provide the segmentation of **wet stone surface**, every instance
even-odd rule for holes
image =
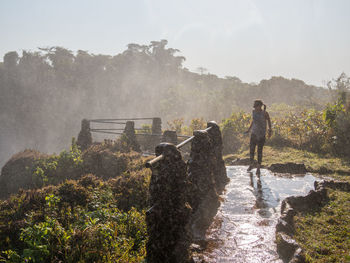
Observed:
[[[310,174],[303,176],[296,176],[290,175],[287,177],[275,176],[267,170],[262,169],[260,179],[256,176],[254,168],[251,173],[246,172],[247,166],[227,166],[227,174],[230,179],[222,196],[223,200],[216,216],[206,236],[206,246],[203,250],[198,249],[194,258],[196,262],[230,262],[282,262],[278,255],[275,240],[275,235],[276,225],[280,216],[281,203],[286,197],[294,195],[305,195],[312,189],[316,178]]]

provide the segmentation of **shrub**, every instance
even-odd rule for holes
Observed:
[[[32,181],[34,187],[39,188],[49,184],[57,184],[67,179],[75,179],[80,177],[83,173],[83,161],[80,149],[79,149],[74,140],[69,151],[63,151],[58,155],[53,155],[47,158],[37,160],[36,164],[32,169]]]
[[[339,95],[338,100],[333,104],[328,104],[324,112],[324,117],[325,121],[328,126],[329,130],[329,139],[333,148],[334,153],[344,156],[350,156],[350,137],[349,133],[350,127],[350,113],[346,109],[345,105],[347,104],[346,97],[347,97],[345,91]]]
[[[86,205],[89,198],[89,193],[86,188],[83,187],[79,185],[75,181],[69,180],[71,181],[67,181],[58,187],[58,195],[60,198],[60,202],[64,202],[69,204],[72,208],[78,205],[84,206]]]
[[[183,125],[184,125],[184,119],[182,118],[178,118],[180,119],[175,119],[171,121],[168,121],[167,124],[168,125],[170,130],[176,131],[177,134],[181,134]]]
[[[97,177],[91,174],[86,174],[88,175],[85,175],[81,178],[79,179],[78,184],[86,188],[96,188],[101,182]]]
[[[117,178],[110,181],[112,187],[113,193],[117,201],[117,207],[123,211],[127,211],[131,209],[131,207],[135,207],[139,209],[144,209],[147,207],[149,194],[148,189],[151,173],[149,169],[144,168],[144,169],[137,171],[131,172],[125,172],[123,176]]]
[[[247,114],[242,111],[241,111],[237,113],[233,113],[230,118],[224,120],[221,124],[222,129],[223,145],[224,146],[223,150],[224,154],[233,153],[235,152],[241,147],[243,139],[242,137],[244,132],[248,129],[251,120],[251,116]]]
[[[1,246],[0,261],[13,262],[141,262],[146,254],[145,246],[147,235],[145,219],[145,212],[131,207],[128,212],[123,212],[114,206],[117,202],[109,184],[96,183],[97,179],[90,175],[81,179],[78,184],[74,181],[68,181],[57,187],[44,189],[49,191],[45,196],[45,191],[34,191],[44,198],[43,205],[33,207],[28,211],[19,215],[16,211],[22,206],[26,206],[30,202],[24,202],[29,195],[25,192],[13,200],[1,203],[0,218],[0,242]],[[19,227],[14,227],[17,223],[7,220],[17,213],[17,222],[22,222]],[[6,227],[12,230],[12,234],[2,230]],[[88,183],[89,190],[82,186],[83,182]],[[97,187],[91,188],[92,183]],[[89,203],[85,202],[89,198]]]

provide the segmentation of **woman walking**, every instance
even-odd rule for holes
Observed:
[[[260,175],[260,169],[262,161],[262,157],[263,147],[265,143],[266,131],[266,121],[269,127],[268,132],[268,137],[270,138],[272,133],[271,124],[270,118],[268,113],[266,110],[266,105],[260,100],[255,100],[253,107],[254,109],[252,113],[252,121],[247,132],[248,134],[251,130],[250,145],[250,164],[247,170],[248,171],[252,170],[254,161],[255,148],[257,147],[258,162],[256,174]]]

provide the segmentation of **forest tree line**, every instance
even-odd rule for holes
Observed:
[[[167,47],[167,40],[153,41],[148,45],[129,44],[124,52],[116,55],[96,55],[80,49],[76,52],[60,47],[40,48],[36,51],[22,51],[21,55],[14,51],[6,53],[0,65],[0,147],[0,166],[13,154],[25,148],[33,148],[46,152],[58,151],[69,144],[72,136],[76,136],[80,128],[80,121],[84,118],[145,117],[162,117],[164,129],[166,121],[178,118],[190,119],[200,117],[219,121],[230,116],[232,112],[239,109],[250,110],[253,99],[260,98],[267,104],[278,103],[319,108],[331,99],[330,92],[323,88],[307,85],[301,80],[276,77],[266,80],[262,80],[259,84],[245,83],[236,77],[221,78],[213,74],[201,72],[190,72],[183,64],[185,57],[178,55],[179,50]]]

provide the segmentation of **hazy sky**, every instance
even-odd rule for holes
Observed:
[[[125,50],[128,43],[149,44],[150,41],[164,39],[169,41],[168,47],[177,48],[186,59],[185,66],[192,71],[201,66],[207,68],[209,72],[221,76],[236,76],[246,82],[255,82],[275,76],[301,79],[310,84],[321,85],[325,81],[338,76],[341,72],[350,73],[350,1],[346,0],[215,0],[179,0],[175,1],[165,0],[59,0],[0,0],[0,58],[9,51],[34,50],[38,47],[61,46],[74,51],[81,49],[96,54],[105,54],[114,55]]]

